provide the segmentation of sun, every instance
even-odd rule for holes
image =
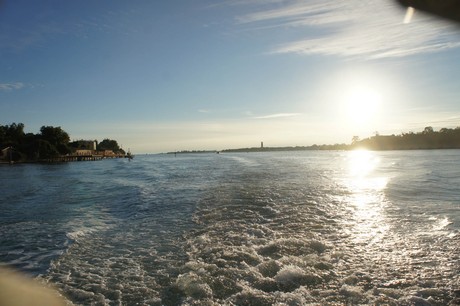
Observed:
[[[344,101],[344,110],[346,114],[348,119],[355,124],[362,124],[370,122],[377,119],[379,111],[381,106],[382,100],[382,95],[378,92],[370,88],[355,88],[346,94]]]

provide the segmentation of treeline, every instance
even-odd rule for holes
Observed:
[[[214,150],[182,150],[180,151],[173,151],[165,153],[167,154],[194,154],[211,153],[215,153],[218,151]]]
[[[359,148],[363,148],[371,150],[405,150],[428,149],[460,149],[460,127],[454,128],[456,129],[443,128],[438,131],[434,131],[433,127],[425,127],[423,131],[417,133],[411,132],[398,135],[377,135],[361,140],[354,136],[351,146],[352,149]]]
[[[282,151],[324,150],[350,150],[357,149],[380,150],[400,150],[445,149],[460,149],[460,127],[452,129],[446,128],[442,128],[438,131],[434,131],[433,127],[426,127],[423,131],[416,133],[413,132],[403,133],[399,135],[379,135],[378,133],[374,136],[360,140],[357,136],[353,136],[351,144],[333,144],[329,145],[325,144],[321,145],[286,147],[259,147],[231,149],[222,150],[222,152],[259,152]]]
[[[325,144],[321,145],[317,145],[315,144],[311,146],[296,146],[274,147],[253,147],[249,148],[227,149],[220,151],[225,153],[258,152],[263,152],[284,151],[296,151],[319,150],[346,150],[350,149],[350,145],[344,144],[339,144],[327,145]]]
[[[49,159],[73,153],[78,149],[81,149],[81,141],[70,142],[69,134],[60,127],[46,126],[42,126],[38,134],[24,132],[24,123],[13,123],[9,125],[0,125],[0,157],[14,161],[37,161]],[[120,148],[115,140],[105,139],[98,145],[97,150],[112,150],[116,153],[120,153],[124,154],[124,151]],[[1,156],[7,154],[9,156]]]
[[[116,140],[107,139],[107,138],[102,141],[98,143],[97,141],[96,143],[98,152],[99,151],[110,150],[117,154],[124,154],[126,153],[118,144]]]

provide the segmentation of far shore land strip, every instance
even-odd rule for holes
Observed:
[[[399,135],[379,135],[377,132],[374,136],[360,140],[357,136],[353,136],[351,144],[335,144],[329,145],[325,144],[321,145],[301,146],[271,147],[265,147],[262,142],[259,147],[218,150],[200,150],[168,152],[167,154],[209,153],[223,153],[246,152],[261,152],[284,151],[297,151],[320,150],[351,150],[362,149],[378,151],[393,150],[422,150],[445,149],[460,149],[460,127],[453,129],[443,128],[438,131],[434,131],[432,127],[425,127],[423,131],[416,133],[413,132],[403,133]]]
[[[78,140],[70,142],[70,136],[59,127],[43,126],[38,134],[24,133],[24,123],[14,124],[4,126],[0,125],[0,164],[27,163],[37,162],[48,163],[78,161],[91,161],[112,158],[127,158],[131,159],[135,156],[129,151],[125,152],[118,144],[116,140],[106,139],[100,142],[96,140]],[[421,150],[444,149],[460,149],[460,127],[453,128],[442,128],[437,132],[431,127],[425,127],[423,131],[415,133],[411,132],[394,135],[381,135],[377,133],[373,136],[363,139],[353,136],[350,144],[342,144],[301,146],[267,147],[261,142],[260,147],[217,150],[185,150],[166,153],[168,154],[215,153],[262,152],[285,151],[341,150],[341,151],[361,149],[378,151],[391,150]]]

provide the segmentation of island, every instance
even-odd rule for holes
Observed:
[[[441,149],[460,149],[460,127],[453,128],[442,128],[438,131],[436,131],[430,126],[424,128],[421,132],[416,133],[412,132],[404,133],[397,135],[380,135],[377,132],[374,136],[360,140],[356,136],[352,138],[352,144],[349,146],[353,149],[358,148],[362,148],[370,150],[418,150]]]
[[[0,163],[44,162],[58,162],[77,161],[98,160],[106,158],[133,158],[132,154],[121,149],[116,140],[104,139],[100,142],[96,140],[82,140],[70,141],[69,134],[60,127],[48,126],[42,126],[38,134],[24,132],[24,123],[13,123],[9,125],[0,125]]]
[[[444,149],[460,149],[460,127],[453,128],[442,128],[436,132],[430,125],[421,131],[416,133],[412,132],[402,133],[398,135],[381,135],[377,132],[372,136],[367,138],[361,139],[357,136],[353,136],[350,144],[325,144],[319,145],[315,144],[310,146],[264,147],[262,143],[260,147],[230,149],[219,151],[224,153],[237,152],[259,152],[282,151],[322,150],[351,150],[362,149],[379,151],[388,150],[421,150]]]
[[[179,151],[175,151],[165,153],[167,154],[176,154],[174,155],[181,154],[196,154],[213,153],[218,153],[218,151],[214,150],[183,150]]]

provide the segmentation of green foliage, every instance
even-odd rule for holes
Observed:
[[[20,144],[21,141],[24,136],[24,124],[20,123],[19,124],[13,123],[10,125],[6,125],[4,126],[0,125],[0,144],[1,144],[5,146],[12,146]]]
[[[96,142],[97,141],[81,140],[77,140],[69,143],[69,147],[70,147],[75,150],[90,150],[94,149],[94,142]]]
[[[0,149],[11,147],[13,148],[13,160],[16,161],[27,160],[31,161],[51,158],[66,154],[70,152],[68,145],[70,138],[67,132],[61,129],[61,127],[46,126],[42,126],[40,130],[40,134],[24,133],[24,124],[20,123],[13,123],[10,125],[0,125]]]
[[[458,127],[454,129],[442,128],[438,132],[434,131],[432,127],[425,127],[423,131],[419,133],[408,132],[400,135],[382,136],[378,135],[352,143],[352,148],[365,148],[373,150],[402,150],[425,149],[460,149],[460,128]]]
[[[14,161],[38,161],[50,159],[71,153],[73,148],[73,150],[82,148],[87,149],[89,141],[75,141],[71,144],[69,134],[60,127],[46,126],[41,126],[39,134],[28,133],[24,134],[24,124],[20,123],[13,123],[9,125],[0,125],[0,149],[4,149],[8,147],[12,147],[11,156]],[[111,150],[117,154],[126,154],[118,145],[117,141],[108,139],[104,139],[98,146],[97,150]],[[0,158],[6,158],[0,156]]]
[[[37,151],[38,157],[40,159],[47,159],[55,157],[59,157],[60,153],[57,148],[48,141],[43,139],[38,139],[35,143],[35,147]]]
[[[106,138],[97,145],[97,149],[98,151],[111,150],[116,153],[123,153],[124,155],[124,152],[119,146],[116,140],[111,140]]]
[[[48,142],[52,147],[52,151],[57,151],[59,156],[59,154],[64,155],[70,153],[70,149],[68,146],[70,139],[68,133],[61,129],[61,127],[46,126],[42,126],[40,130],[41,134],[41,139]]]

